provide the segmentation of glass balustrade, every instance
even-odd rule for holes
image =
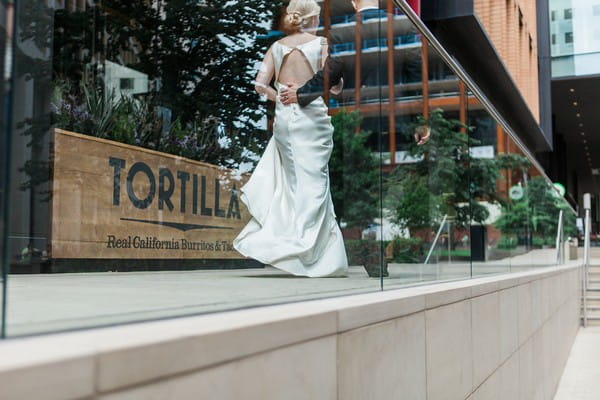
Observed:
[[[285,66],[321,68],[310,54],[322,56],[321,41],[296,42],[284,35],[282,4],[274,1],[193,3],[165,1],[159,14],[151,3],[118,1],[67,3],[26,0],[14,3],[16,14],[0,4],[0,21],[15,18],[14,56],[0,65],[10,65],[13,76],[4,73],[2,118],[0,176],[2,283],[4,330],[8,337],[189,315],[393,289],[424,283],[468,278],[556,265],[556,217],[564,211],[564,239],[577,236],[574,213],[512,131],[459,75],[456,65],[437,50],[403,12],[409,8],[403,1],[361,15],[360,52],[355,45],[357,18],[347,0],[329,0],[327,33],[322,23],[317,35],[330,37],[330,56],[343,67],[344,89],[308,85],[304,91],[315,98],[302,105],[284,106],[281,89],[292,78]],[[349,263],[344,276],[312,277],[293,266],[332,263],[320,238],[332,236]],[[248,258],[234,247],[236,238],[267,225],[272,220],[280,233],[252,244],[263,252]],[[315,143],[320,132],[328,136],[308,159],[294,165],[293,152]],[[10,45],[6,23],[0,27],[2,46]],[[289,134],[290,120],[306,127]],[[326,198],[321,207],[310,207],[311,202]],[[332,235],[320,236],[314,225]],[[306,235],[298,235],[298,226],[306,227]],[[326,2],[320,2],[323,22]]]

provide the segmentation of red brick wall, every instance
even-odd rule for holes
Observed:
[[[475,0],[475,12],[516,84],[519,88],[533,115],[539,121],[538,70],[537,65],[537,25],[535,0]]]

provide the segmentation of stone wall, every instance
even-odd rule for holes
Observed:
[[[143,399],[283,399],[287,400],[326,399],[353,400],[377,399],[444,400],[461,399],[552,399],[579,325],[580,267],[543,268],[535,271],[401,289],[360,295],[185,318],[0,342],[0,399],[56,399],[79,398],[108,400]]]

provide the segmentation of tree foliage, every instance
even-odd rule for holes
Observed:
[[[534,237],[545,238],[551,241],[556,235],[560,210],[563,210],[565,233],[569,235],[576,233],[575,222],[575,217],[565,200],[561,198],[553,187],[542,177],[534,177],[525,185],[523,198],[517,201],[509,202],[503,206],[500,218],[495,222],[495,226],[503,233],[520,236],[530,235]]]
[[[564,210],[566,234],[574,234],[574,216],[567,204],[543,178],[535,177],[526,182],[523,200],[512,201],[502,196],[497,189],[498,182],[504,179],[502,171],[508,176],[518,173],[524,177],[531,165],[528,159],[518,154],[498,154],[493,158],[478,158],[470,156],[470,148],[480,143],[469,135],[471,130],[459,121],[445,118],[443,110],[434,110],[428,120],[419,118],[414,126],[428,126],[431,131],[430,141],[420,146],[415,143],[409,144],[408,153],[416,162],[398,166],[390,175],[386,183],[386,209],[390,211],[393,222],[412,231],[433,226],[440,221],[443,215],[449,215],[458,226],[467,226],[472,223],[484,223],[489,217],[489,209],[483,202],[496,203],[502,205],[502,214],[495,224],[503,233],[519,236],[543,237],[547,239],[556,235],[559,211]],[[408,134],[412,135],[413,127]]]
[[[358,112],[347,112],[343,110],[332,117],[332,123],[334,127],[333,139],[334,143],[333,150],[329,164],[332,197],[336,214],[349,228],[364,228],[374,220],[379,214],[379,208],[378,204],[380,185],[380,174],[379,161],[373,156],[373,152],[366,145],[367,140],[371,133],[363,131],[357,132],[361,119]]]
[[[432,111],[429,120],[419,117],[416,122],[406,133],[410,137],[417,127],[427,127],[430,131],[430,138],[425,144],[419,145],[412,140],[407,149],[409,155],[415,162],[400,165],[394,169],[386,181],[386,195],[385,204],[393,222],[411,231],[434,226],[445,215],[451,217],[458,226],[468,226],[471,222],[482,223],[488,219],[489,211],[483,202],[502,203],[506,200],[498,194],[497,183],[502,177],[501,170],[525,170],[530,163],[523,157],[518,155],[499,155],[494,158],[476,158],[471,156],[470,148],[480,143],[470,135],[472,130],[457,120],[446,118],[442,109]]]
[[[204,160],[233,168],[243,161],[253,161],[266,142],[266,133],[259,123],[266,113],[265,105],[255,92],[253,83],[256,65],[262,58],[271,40],[267,36],[270,21],[281,6],[281,1],[265,0],[223,1],[171,0],[156,2],[133,2],[121,0],[97,0],[83,11],[55,10],[53,74],[55,78],[70,82],[71,95],[82,100],[89,96],[79,90],[83,81],[88,86],[103,88],[105,61],[111,61],[147,75],[150,83],[149,93],[144,96],[151,111],[167,110],[175,127],[163,126],[162,132],[169,135],[166,141],[171,146],[182,139],[183,131],[196,132],[195,136],[212,135],[219,149],[198,156]],[[159,138],[153,138],[151,143],[141,143],[144,147],[156,148]],[[197,135],[200,128],[209,129],[203,134]]]

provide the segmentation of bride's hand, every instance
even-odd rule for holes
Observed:
[[[282,104],[287,105],[291,104],[296,103],[298,102],[297,93],[297,88],[296,84],[292,83],[289,83],[281,90],[280,95],[280,100]]]

